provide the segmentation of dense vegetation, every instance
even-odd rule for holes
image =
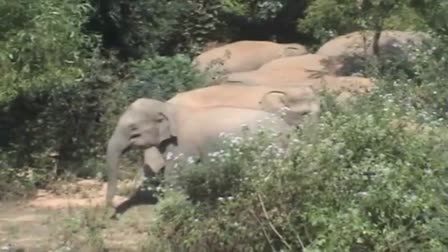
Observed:
[[[378,88],[366,97],[343,107],[335,106],[332,95],[326,95],[319,127],[304,127],[297,133],[286,158],[272,158],[281,150],[269,144],[269,135],[234,146],[219,154],[214,162],[189,167],[182,172],[182,192],[170,192],[158,206],[158,224],[151,228],[151,251],[444,251],[448,249],[448,213],[446,193],[447,165],[447,121],[448,41],[448,5],[442,0],[417,1],[411,0],[174,0],[170,1],[144,0],[131,1],[93,0],[88,1],[24,0],[11,1],[0,0],[0,164],[0,197],[26,194],[61,176],[102,176],[106,140],[117,118],[129,102],[139,97],[153,97],[163,100],[177,92],[204,85],[202,76],[190,68],[191,59],[207,42],[252,39],[270,40],[274,38],[279,42],[299,42],[313,48],[339,34],[365,29],[377,31],[387,28],[423,30],[434,37],[431,43],[405,57],[392,60],[366,59],[363,70],[378,79]]]

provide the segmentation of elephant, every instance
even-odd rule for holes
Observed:
[[[358,55],[359,57],[365,53],[369,56],[373,56],[373,48],[372,43],[373,33],[371,30],[366,32],[354,32],[339,36],[330,40],[321,46],[316,53],[320,55],[338,57]],[[417,46],[422,44],[425,40],[429,38],[429,35],[421,32],[402,31],[394,30],[386,30],[381,33],[379,41],[379,48],[382,53],[398,55],[406,55],[406,45]]]
[[[348,100],[354,93],[361,94],[369,92],[375,87],[375,80],[371,78],[367,78],[355,76],[340,76],[326,75],[318,77],[312,77],[310,73],[292,70],[291,72],[278,69],[268,69],[271,71],[261,72],[255,71],[243,73],[238,73],[232,74],[234,78],[237,74],[239,78],[227,79],[228,83],[237,85],[260,86],[266,86],[275,88],[296,87],[308,87],[314,90],[315,93],[325,90],[335,93],[340,93],[337,98],[338,103],[342,103]]]
[[[225,79],[225,83],[236,85],[244,85],[255,86],[259,85],[279,88],[284,87],[310,87],[317,91],[325,88],[334,91],[341,91],[345,90],[354,91],[368,91],[375,85],[371,79],[355,76],[337,76],[336,73],[343,67],[341,62],[339,64],[335,58],[312,54],[306,55],[284,58],[274,60],[264,65],[257,70],[253,71],[234,73],[228,74]]]
[[[262,66],[264,64],[278,58],[296,56],[306,54],[308,53],[305,47],[299,44],[293,43],[284,44],[268,41],[254,41],[242,40],[211,49],[202,53],[193,59],[193,65],[201,72],[207,72],[209,68],[221,72],[226,73],[241,72],[255,70]],[[221,66],[216,69],[212,66],[214,62],[222,59]]]
[[[238,83],[250,85],[278,86],[278,83],[293,82],[298,82],[318,78],[323,74],[327,74],[331,72],[327,67],[324,60],[328,60],[327,57],[313,54],[307,54],[305,55],[275,59],[265,64],[256,70],[241,72],[230,73],[224,76],[223,81],[230,83]]]
[[[273,69],[259,70],[244,72],[234,73],[230,74],[225,77],[224,81],[230,84],[255,85],[272,86],[284,86],[285,83],[298,83],[309,80],[314,79],[318,79],[321,77],[319,72],[302,68],[298,68],[294,69]]]
[[[222,84],[197,89],[179,93],[167,101],[167,103],[198,109],[209,107],[221,106],[256,109],[274,113],[284,108],[288,108],[282,114],[282,118],[290,125],[295,125],[303,119],[305,115],[310,117],[306,119],[317,121],[320,111],[320,99],[310,87],[282,87],[278,88],[263,86],[250,86],[240,85]],[[152,162],[151,167],[163,167],[165,162],[163,158],[156,148],[152,147],[143,151],[147,161],[150,156]]]
[[[284,118],[287,123],[294,124],[304,115],[318,116],[320,111],[320,101],[319,97],[312,88],[304,86],[290,87],[249,86],[243,85],[222,84],[220,85],[215,85],[179,93],[167,101],[168,103],[185,106],[192,108],[200,108],[218,106],[237,107],[241,108],[258,109],[273,113],[278,111],[283,108],[289,108],[285,112]]]
[[[217,147],[222,133],[231,133],[240,136],[244,131],[242,125],[246,125],[249,131],[262,127],[280,134],[279,139],[285,139],[293,128],[276,114],[258,110],[219,106],[200,109],[194,109],[152,99],[140,98],[130,104],[126,110],[120,117],[112,135],[108,141],[106,157],[106,163],[108,171],[108,180],[106,196],[106,205],[112,206],[112,200],[116,192],[117,182],[117,176],[120,156],[132,148],[152,150],[156,149],[166,162],[168,153],[172,153],[175,155],[182,154],[185,159],[196,158],[200,160]],[[156,175],[163,171],[165,178],[173,170],[174,161],[164,163],[165,167],[153,167],[155,163],[159,162],[160,156],[154,158],[158,160],[152,160],[150,155],[145,155],[145,163]]]
[[[295,70],[300,71],[306,71],[323,72],[334,75],[341,66],[340,62],[337,62],[335,58],[316,54],[305,54],[305,55],[289,57],[276,59],[269,62],[260,67],[258,71],[270,71],[280,70],[284,71],[287,70],[291,71]]]

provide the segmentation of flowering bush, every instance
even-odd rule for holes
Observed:
[[[407,251],[443,251],[448,249],[448,236],[445,231],[448,225],[448,213],[446,193],[447,155],[446,126],[431,111],[417,106],[412,102],[417,93],[409,93],[408,99],[402,95],[409,91],[399,89],[400,80],[390,83],[383,79],[372,93],[341,108],[334,105],[334,97],[326,95],[323,100],[323,111],[317,124],[300,127],[289,139],[287,149],[277,144],[277,136],[264,133],[227,140],[222,150],[209,154],[209,158],[202,163],[189,165],[179,172],[179,185],[182,190],[168,193],[158,206],[156,225],[150,231],[158,240],[150,245],[152,251]]]

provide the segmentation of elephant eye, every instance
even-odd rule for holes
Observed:
[[[156,117],[155,118],[155,122],[159,123],[163,122],[166,118],[164,114],[162,113],[158,113]]]

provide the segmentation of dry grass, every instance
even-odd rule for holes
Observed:
[[[83,182],[65,184],[54,192],[40,192],[37,197],[31,200],[16,202],[0,202],[0,247],[9,246],[15,249],[21,248],[25,251],[84,251],[88,252],[109,251],[142,251],[143,244],[147,243],[148,233],[153,217],[154,206],[146,205],[140,205],[130,209],[118,220],[110,220],[111,213],[101,204],[104,199],[104,186],[100,182],[90,181],[81,181]],[[131,187],[132,183],[123,183],[120,187],[125,188]],[[117,203],[121,201],[126,198],[118,198]]]

